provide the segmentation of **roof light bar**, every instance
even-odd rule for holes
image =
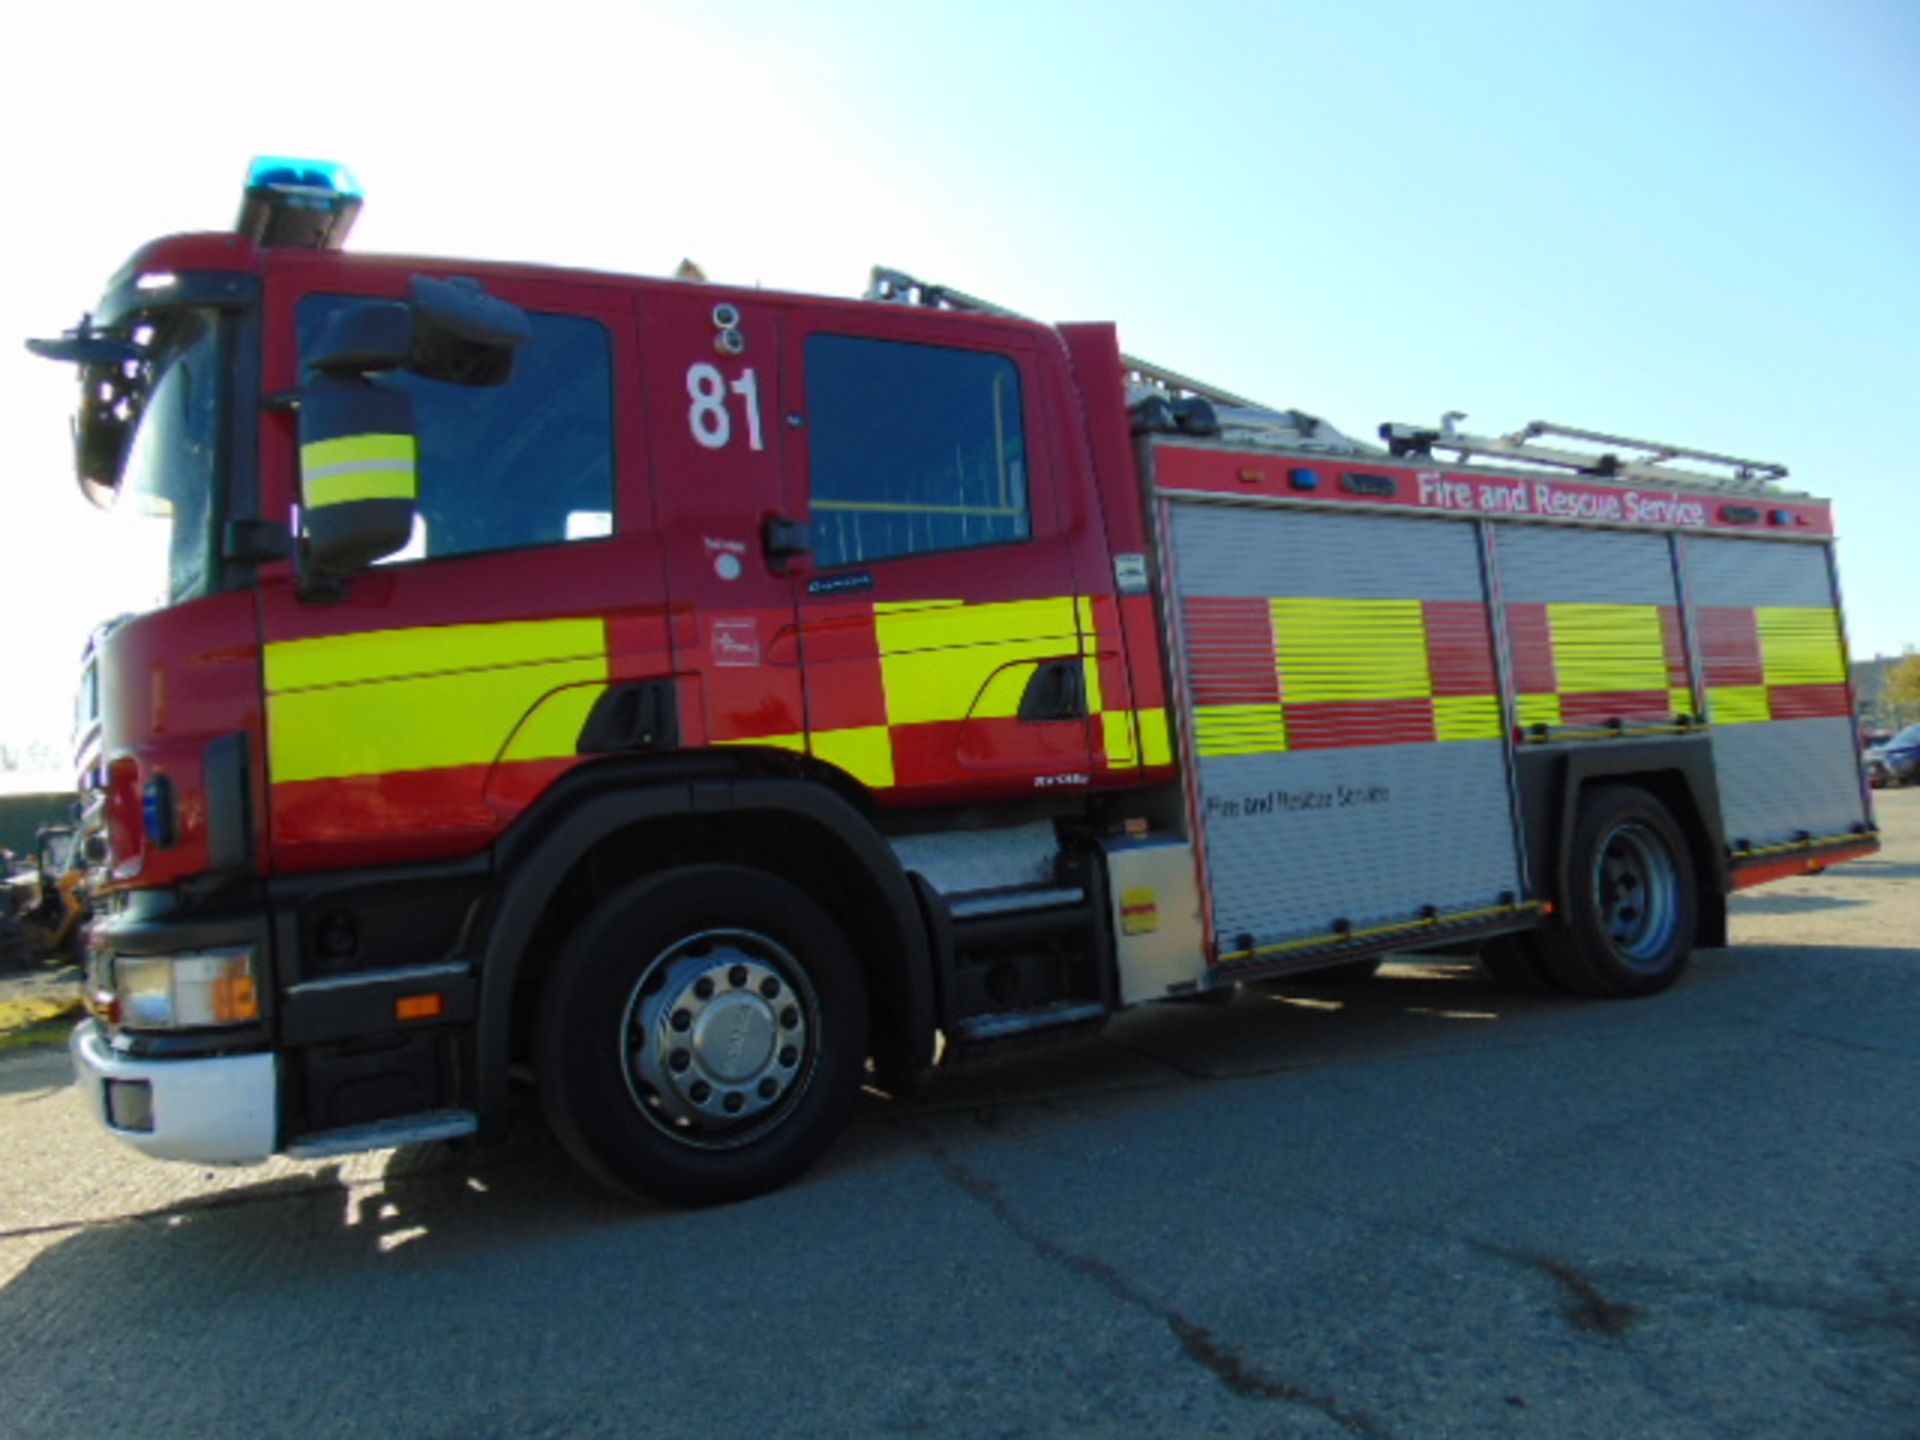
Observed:
[[[236,231],[260,246],[340,250],[363,201],[363,193],[347,166],[331,161],[264,155],[251,161]]]

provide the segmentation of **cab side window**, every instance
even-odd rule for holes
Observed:
[[[392,560],[403,561],[593,539],[614,532],[613,384],[610,335],[600,323],[582,316],[531,313],[533,339],[516,353],[511,381],[500,388],[468,388],[401,373],[382,375],[375,383],[411,393],[419,437],[419,516],[412,542]],[[314,293],[300,300],[295,316],[302,360],[332,313],[358,297]]]
[[[810,503],[815,563],[820,568],[1023,541],[1032,535],[1019,371],[1011,357],[987,352],[820,333],[806,338],[804,352],[809,434]]]

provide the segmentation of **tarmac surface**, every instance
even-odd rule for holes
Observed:
[[[869,1099],[851,1132],[816,1171],[780,1194],[726,1209],[682,1213],[615,1200],[575,1173],[531,1112],[503,1150],[422,1149],[222,1171],[144,1161],[84,1121],[60,1049],[0,1053],[0,1430],[13,1437],[288,1435],[443,1437],[1185,1436],[1904,1437],[1920,1430],[1920,789],[1877,796],[1887,848],[1878,857],[1737,898],[1733,949],[1703,952],[1679,988],[1651,1001],[1604,1003],[1510,996],[1461,963],[1397,963],[1372,983],[1297,982],[1245,990],[1230,1005],[1157,1007],[1120,1017],[1096,1038],[942,1072],[913,1100]]]

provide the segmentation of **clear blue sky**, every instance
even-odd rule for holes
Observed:
[[[16,337],[70,325],[129,251],[152,233],[229,225],[250,153],[308,153],[346,160],[370,191],[355,247],[528,259],[661,274],[690,254],[717,279],[852,294],[875,261],[917,271],[1048,319],[1114,319],[1129,350],[1236,390],[1321,413],[1351,434],[1460,408],[1483,433],[1541,418],[1786,462],[1795,484],[1837,501],[1853,651],[1864,657],[1920,642],[1920,472],[1907,425],[1920,408],[1920,2],[1874,0],[1541,4],[711,3],[442,10],[340,0],[314,8],[227,5],[44,7],[0,61],[0,116],[12,201],[0,314],[8,473],[0,499],[0,590],[14,661],[0,680],[0,743],[64,737],[72,660],[113,576],[74,572],[97,526],[65,474],[70,377],[25,356]]]

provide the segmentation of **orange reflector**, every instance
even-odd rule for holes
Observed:
[[[1266,477],[1264,470],[1252,468],[1243,468],[1237,471],[1237,478],[1243,483],[1262,483]]]
[[[1550,916],[1557,912],[1554,902],[1548,901],[1542,903],[1542,914]]]
[[[243,1023],[258,1019],[260,1014],[255,982],[250,974],[242,973],[215,980],[212,987],[213,1014],[216,1021],[223,1024]]]
[[[438,992],[402,997],[395,1001],[396,1020],[407,1021],[438,1017],[444,1012],[444,998]]]

